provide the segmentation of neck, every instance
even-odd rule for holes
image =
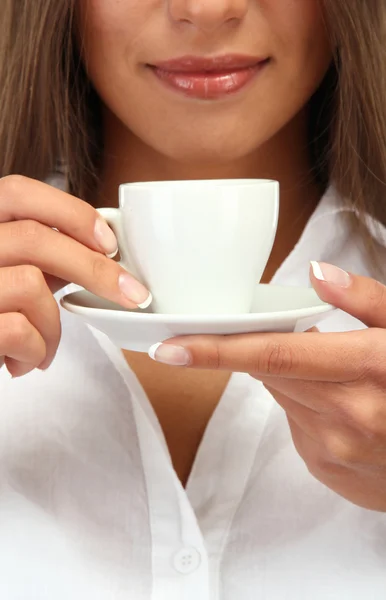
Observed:
[[[229,162],[218,162],[199,164],[185,163],[161,154],[141,141],[131,132],[108,110],[105,114],[105,129],[104,160],[98,206],[116,206],[118,202],[118,185],[123,182],[172,180],[262,178],[278,180],[280,184],[280,213],[277,233],[274,246],[262,282],[269,282],[278,268],[297,242],[308,220],[320,199],[320,191],[312,175],[312,165],[310,159],[307,132],[308,115],[306,109],[300,113],[275,136],[248,155],[233,159]]]

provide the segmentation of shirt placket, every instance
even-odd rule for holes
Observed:
[[[195,513],[206,544],[209,560],[210,600],[221,600],[220,570],[222,557],[233,520],[244,495],[268,418],[273,404],[271,396],[261,383],[242,373],[234,373],[222,398],[210,422],[198,452],[187,486],[187,493],[192,507]]]
[[[132,404],[147,492],[149,522],[152,544],[150,551],[152,556],[152,591],[151,600],[210,600],[208,556],[204,540],[195,514],[191,506],[186,493],[173,468],[167,445],[160,425],[145,393],[134,373],[130,370],[122,354],[104,334],[92,329],[94,335],[105,350],[122,377],[127,387]]]
[[[148,503],[152,544],[153,590],[151,600],[210,600],[208,558],[203,537],[195,515],[162,444],[137,399],[133,399],[134,410],[148,494]]]

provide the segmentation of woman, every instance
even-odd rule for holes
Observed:
[[[203,599],[220,600],[384,599],[386,544],[386,293],[382,284],[386,217],[385,0],[293,0],[123,0],[119,1],[6,0],[1,13],[0,151],[3,178],[0,184],[0,352],[6,362],[0,372],[0,597],[9,600]],[[117,241],[94,207],[117,205],[117,184],[130,181],[225,178],[271,178],[281,181],[281,211],[277,239],[262,281],[286,285],[313,285],[320,297],[342,309],[310,332],[171,339],[149,355],[123,351],[58,307],[56,294],[69,281],[129,308],[146,302],[149,292],[111,259]]]

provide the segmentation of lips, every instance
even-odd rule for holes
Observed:
[[[246,86],[268,63],[270,59],[238,55],[226,55],[217,57],[200,57],[188,56],[161,62],[155,65],[148,65],[159,80],[170,88],[187,96],[207,100],[220,98],[237,92]]]

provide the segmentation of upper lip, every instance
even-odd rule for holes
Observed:
[[[150,65],[162,70],[173,72],[214,72],[231,71],[237,69],[243,69],[254,66],[259,63],[264,61],[269,57],[263,57],[249,56],[238,54],[228,54],[219,56],[207,57],[203,57],[187,55],[182,57],[167,60]]]

